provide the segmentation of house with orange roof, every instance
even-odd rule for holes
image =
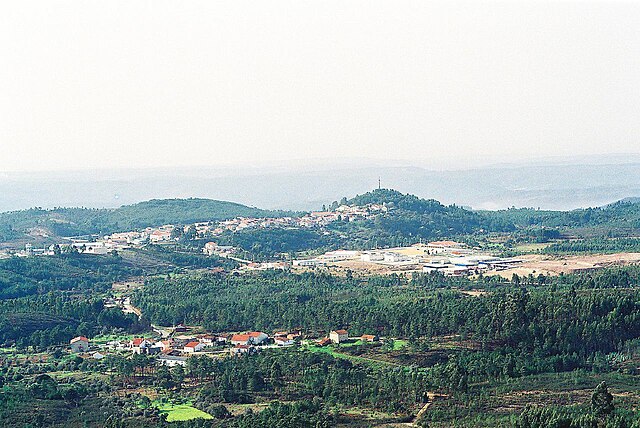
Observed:
[[[78,336],[72,339],[71,338],[70,345],[71,351],[75,353],[83,352],[87,352],[89,349],[89,339],[83,336]]]
[[[268,335],[262,332],[250,332],[243,334],[234,334],[231,338],[231,345],[249,345],[251,344],[256,345],[264,343],[268,339]]]
[[[188,353],[193,353],[201,351],[205,346],[205,344],[198,341],[193,341],[186,344],[183,349],[183,352]]]
[[[364,334],[359,338],[364,342],[377,342],[379,339],[380,338],[376,335]]]
[[[317,340],[317,344],[322,347],[325,346],[326,346],[332,343],[331,339],[327,337]]]
[[[146,349],[152,346],[152,342],[144,338],[133,338],[129,343],[129,347],[134,353],[139,354],[144,353]]]

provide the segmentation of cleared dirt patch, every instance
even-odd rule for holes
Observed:
[[[541,274],[555,276],[561,274],[568,274],[573,273],[586,272],[612,266],[623,266],[640,263],[640,253],[617,253],[615,254],[604,254],[572,256],[556,256],[534,255],[521,256],[523,263],[513,268],[500,271],[489,271],[484,275],[498,275],[509,280],[514,273],[520,276],[536,275]]]

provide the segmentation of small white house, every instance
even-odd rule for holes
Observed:
[[[364,334],[363,334],[360,339],[364,342],[375,342],[379,341],[379,337],[378,335]]]
[[[141,354],[146,352],[146,349],[151,347],[152,346],[152,342],[144,338],[134,338],[134,339],[130,341],[129,346],[132,351],[137,354]]]
[[[231,349],[231,353],[234,355],[247,354],[253,353],[255,349],[254,347],[250,345],[246,345],[238,344],[239,345],[235,345],[235,347]]]
[[[289,337],[283,336],[276,336],[274,339],[274,343],[279,346],[290,346],[294,344],[294,340],[287,338]]]
[[[108,253],[111,249],[107,243],[103,242],[78,242],[71,244],[75,249],[83,253],[88,254],[94,254],[103,255]]]
[[[183,349],[183,352],[187,353],[191,353],[200,352],[205,346],[205,344],[197,341],[193,341],[186,344]]]
[[[199,337],[199,341],[207,346],[213,346],[217,344],[219,339],[215,336],[211,335],[206,335]]]
[[[186,364],[187,358],[185,357],[176,356],[168,355],[160,355],[157,360],[159,364],[165,365],[169,367],[173,367],[178,365],[185,366]]]
[[[347,330],[342,329],[340,330],[331,331],[329,335],[329,339],[334,343],[338,344],[339,343],[345,342],[349,339]]]

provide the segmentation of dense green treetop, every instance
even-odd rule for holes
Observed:
[[[481,215],[488,218],[495,218],[510,222],[520,227],[537,226],[566,228],[577,227],[588,227],[601,226],[640,229],[640,203],[620,201],[603,207],[596,207],[566,211],[553,211],[530,208],[511,208],[506,210],[490,211],[479,211]]]
[[[424,213],[437,211],[442,212],[451,207],[446,207],[439,202],[433,199],[423,199],[411,194],[404,194],[398,191],[391,189],[378,189],[365,193],[361,195],[357,195],[346,202],[350,205],[355,205],[362,206],[370,204],[385,204],[391,209],[395,208],[410,211],[420,212]]]

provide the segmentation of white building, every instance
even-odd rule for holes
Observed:
[[[173,348],[173,341],[171,340],[165,340],[161,341],[157,341],[154,346],[160,348],[161,351],[165,351],[169,350]]]
[[[197,341],[193,341],[186,344],[183,349],[183,352],[187,353],[191,353],[200,352],[205,346],[205,344]]]
[[[334,343],[338,344],[347,341],[349,339],[347,330],[342,329],[340,330],[331,331],[329,335],[329,339]]]
[[[341,261],[348,260],[358,257],[361,253],[359,251],[345,250],[337,250],[328,252],[321,256],[321,259],[331,262]]]
[[[361,261],[366,262],[375,262],[384,261],[384,257],[385,258],[383,253],[375,252],[368,252],[370,253],[365,253],[361,255]]]
[[[187,358],[185,357],[176,356],[168,355],[162,355],[158,356],[158,362],[163,365],[165,365],[169,367],[173,367],[177,365],[185,366],[186,364]]]
[[[152,342],[144,338],[134,338],[134,339],[130,341],[129,346],[132,351],[137,354],[141,354],[145,352],[146,349],[151,347],[152,346]]]
[[[112,250],[112,246],[104,242],[78,242],[71,244],[76,250],[85,254],[92,254],[103,255],[107,253]]]
[[[274,339],[274,343],[279,346],[290,346],[294,344],[294,340],[287,338],[289,337],[283,336],[276,336]]]
[[[396,263],[408,261],[410,260],[408,257],[398,253],[394,252],[388,252],[384,254],[384,262],[391,263]]]
[[[425,263],[423,267],[423,272],[428,273],[436,271],[439,271],[444,272],[444,269],[454,267],[450,264],[441,262],[428,262],[430,263]]]
[[[298,260],[293,260],[292,264],[295,266],[312,267],[320,266],[324,266],[325,265],[325,261],[316,259],[302,259]]]

